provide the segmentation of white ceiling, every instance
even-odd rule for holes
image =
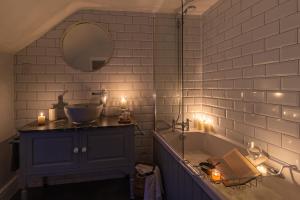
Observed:
[[[71,14],[79,10],[84,9],[112,10],[119,11],[129,11],[158,13],[174,13],[180,6],[182,0],[0,0],[0,53],[14,53],[23,48],[40,37],[65,18]],[[197,9],[193,10],[191,14],[201,14],[218,0],[194,0],[191,4],[196,5]]]

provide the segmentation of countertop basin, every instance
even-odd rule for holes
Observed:
[[[74,104],[66,106],[64,108],[65,113],[69,121],[75,124],[90,123],[94,121],[98,118],[99,118],[103,108],[103,105],[97,104],[88,103],[86,104]]]

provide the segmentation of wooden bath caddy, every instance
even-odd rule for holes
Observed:
[[[222,158],[211,158],[207,161],[216,166],[214,167],[219,170],[221,172],[222,176],[222,183],[227,187],[242,185],[243,185],[255,179],[262,174],[260,174],[260,173],[253,164],[246,159],[237,149],[234,149],[229,152],[225,154]]]

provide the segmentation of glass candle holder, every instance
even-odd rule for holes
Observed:
[[[214,182],[220,182],[221,180],[221,172],[217,169],[212,169],[211,174],[211,180]]]
[[[43,112],[41,112],[38,117],[37,121],[39,126],[45,125],[46,119],[46,118]]]
[[[122,110],[126,110],[128,105],[127,97],[123,96],[122,96],[120,100],[120,106]]]

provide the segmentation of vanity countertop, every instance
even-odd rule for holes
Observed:
[[[39,132],[60,131],[64,131],[91,128],[113,127],[128,126],[134,125],[136,124],[134,119],[132,119],[131,123],[119,123],[119,117],[117,116],[114,116],[110,117],[102,117],[96,120],[95,122],[87,124],[76,125],[71,123],[66,119],[59,120],[51,122],[47,120],[45,125],[39,126],[36,121],[30,123],[18,129],[19,133],[34,132]]]

